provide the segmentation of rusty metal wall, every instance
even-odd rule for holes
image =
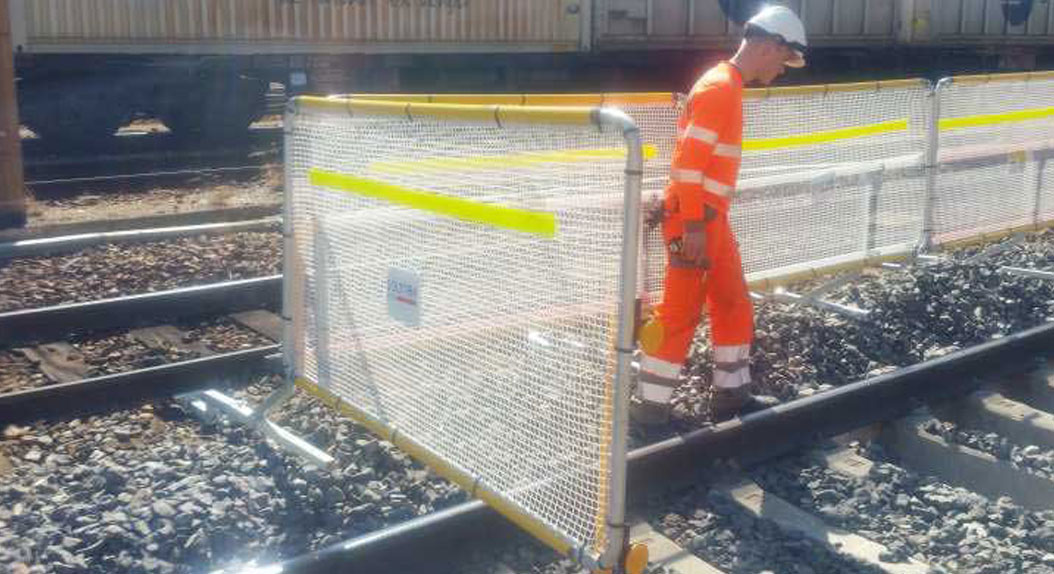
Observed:
[[[225,53],[307,51],[324,45],[324,52],[425,52],[469,48],[517,51],[542,48],[546,51],[578,49],[583,11],[578,2],[567,0],[22,0],[25,5],[26,51],[35,52],[69,51],[69,47],[108,50],[135,46],[150,52],[212,52]]]

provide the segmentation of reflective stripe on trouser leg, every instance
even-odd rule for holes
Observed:
[[[714,386],[724,388],[736,388],[751,383],[749,361],[750,345],[737,345],[733,346],[714,346],[714,361],[713,382]]]
[[[675,388],[679,385],[678,377],[681,369],[681,365],[644,355],[641,360],[636,393],[641,400],[652,403],[667,404],[671,399]]]

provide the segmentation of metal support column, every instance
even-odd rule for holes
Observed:
[[[626,463],[629,420],[628,414],[632,356],[635,349],[635,305],[638,293],[638,266],[642,227],[641,200],[643,169],[643,144],[640,130],[629,116],[618,110],[604,108],[598,118],[601,126],[610,126],[621,131],[627,148],[623,221],[623,240],[620,275],[620,291],[615,345],[616,359],[613,386],[611,390],[612,418],[610,430],[611,454],[607,470],[609,478],[606,519],[607,543],[598,559],[599,567],[625,573],[630,552],[626,516]]]
[[[297,334],[293,314],[299,292],[296,286],[300,267],[296,264],[298,256],[294,239],[293,218],[293,181],[292,142],[297,111],[296,99],[288,101],[283,120],[283,166],[284,174],[283,205],[283,255],[282,316],[283,326],[282,344],[283,378],[281,385],[266,398],[251,416],[249,424],[257,428],[266,428],[269,423],[267,416],[273,410],[283,404],[293,396],[295,391],[295,378],[299,373],[296,354]],[[283,447],[289,443],[280,442]]]
[[[1036,158],[1036,169],[1033,215],[1033,225],[1038,228],[1042,221],[1042,213],[1043,207],[1042,203],[1043,195],[1044,173],[1046,166],[1047,158]]]
[[[863,246],[865,253],[865,257],[870,257],[877,243],[877,226],[879,197],[883,186],[884,181],[883,172],[880,170],[870,174],[870,185],[866,199],[867,221]]]
[[[929,93],[930,100],[930,113],[925,152],[926,187],[924,203],[923,224],[922,234],[916,247],[916,253],[922,253],[930,250],[933,246],[934,216],[937,193],[939,164],[939,124],[941,116],[940,94],[951,82],[951,78],[944,78],[938,82]]]
[[[16,93],[12,30],[13,20],[10,13],[9,0],[0,0],[0,229],[23,226],[26,221],[26,202],[20,140],[17,98]]]

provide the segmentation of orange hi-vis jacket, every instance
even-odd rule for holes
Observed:
[[[672,161],[670,183],[666,189],[663,228],[667,251],[663,299],[640,332],[641,357],[637,389],[638,398],[646,402],[666,404],[672,396],[705,307],[710,319],[714,366],[712,384],[719,388],[735,388],[750,384],[749,357],[753,336],[753,309],[728,211],[737,181],[740,163],[742,134],[742,79],[739,71],[729,63],[721,63],[703,76],[693,88],[678,124],[679,136]],[[706,269],[679,261],[674,245],[683,237],[685,224],[698,221],[705,234],[705,254],[710,264]],[[705,206],[710,206],[715,213],[706,214]]]
[[[667,199],[677,202],[675,210],[683,221],[698,221],[703,219],[703,205],[709,205],[722,213],[727,213],[737,181],[741,159],[742,137],[742,106],[743,84],[739,70],[729,63],[723,61],[699,79],[689,94],[687,103],[678,122],[678,139],[673,157],[670,181],[667,191]]]

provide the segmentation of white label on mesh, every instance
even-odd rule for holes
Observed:
[[[420,322],[420,308],[419,304],[420,286],[420,277],[416,272],[394,268],[390,268],[388,276],[387,292],[388,314],[394,319],[408,326],[418,326]]]

